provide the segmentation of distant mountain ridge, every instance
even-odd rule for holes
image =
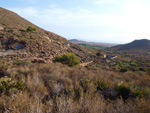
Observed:
[[[118,45],[118,44],[109,43],[105,43],[95,42],[89,42],[76,39],[72,39],[68,40],[70,41],[77,44],[83,44],[94,45],[106,47],[112,47]]]
[[[122,45],[115,46],[109,49],[109,50],[123,52],[123,53],[136,54],[142,54],[140,55],[145,54],[149,54],[150,56],[150,40],[146,39],[142,39],[140,40],[135,40],[130,43],[126,44],[122,44]]]

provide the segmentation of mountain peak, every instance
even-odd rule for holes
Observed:
[[[146,39],[142,39],[138,40],[135,40],[131,43],[138,43],[136,42],[143,43],[149,43],[150,41],[150,40]]]
[[[140,40],[136,40],[126,45],[131,47],[134,48],[138,48],[149,49],[150,45],[150,40],[146,39],[142,39]]]
[[[142,54],[140,55],[145,54],[150,54],[150,50],[149,52],[150,48],[150,40],[146,39],[141,39],[139,40],[135,40],[130,43],[126,44],[120,45],[110,48],[111,50],[116,51],[128,53],[133,54]]]

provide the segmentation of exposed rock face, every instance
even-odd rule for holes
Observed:
[[[12,49],[12,50],[19,49],[24,49],[25,47],[25,43],[27,43],[22,41],[20,42],[19,42],[13,38],[11,37],[7,37],[9,38],[3,37],[5,38],[0,38],[2,48],[1,46],[1,49],[9,50]]]
[[[11,56],[14,55],[18,55],[18,53],[14,51],[10,50],[9,51],[1,52],[0,53],[0,57],[5,57],[11,55]]]
[[[0,24],[0,30],[4,30],[4,29]]]
[[[86,62],[79,65],[82,66],[84,67],[94,62],[92,61],[88,61],[90,62]]]
[[[24,49],[25,48],[25,44],[23,43],[18,42],[20,43],[15,43],[14,46],[15,49]]]

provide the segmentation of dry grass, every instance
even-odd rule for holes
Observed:
[[[150,76],[148,76],[144,73],[134,72],[118,73],[110,71],[105,71],[101,69],[97,70],[89,70],[83,67],[78,67],[72,68],[58,64],[34,64],[27,66],[22,66],[10,68],[5,70],[5,72],[10,79],[11,77],[13,81],[19,80],[23,81],[26,88],[25,90],[20,90],[15,92],[8,96],[2,92],[0,98],[0,106],[1,112],[24,113],[30,112],[31,113],[132,113],[148,113],[150,110],[150,104],[149,97],[150,97],[148,80],[150,80]],[[143,93],[144,97],[142,98],[129,96],[128,99],[122,99],[119,95],[117,96],[118,93],[116,89],[116,85],[124,84],[123,88],[129,87],[132,93],[133,93],[135,89],[140,89]],[[99,82],[101,86],[99,86],[101,90],[98,89],[97,82]]]

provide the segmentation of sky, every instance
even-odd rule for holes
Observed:
[[[11,10],[15,12],[24,18],[41,27],[47,30],[55,33],[68,39],[76,39],[80,40],[96,42],[113,43],[121,43],[121,44],[130,42],[136,39],[150,39],[150,0],[0,0],[0,7],[5,8]]]

